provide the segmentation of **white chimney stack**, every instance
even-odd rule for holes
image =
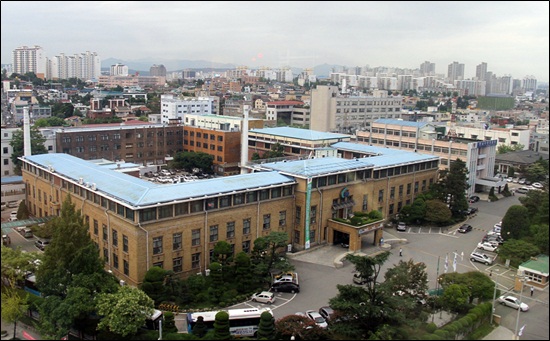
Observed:
[[[249,106],[244,104],[243,109],[244,116],[243,119],[242,127],[242,131],[241,138],[242,136],[241,146],[241,174],[245,174],[249,172],[247,170],[244,166],[248,161],[248,124],[249,110]]]
[[[23,114],[24,132],[23,130],[24,136],[24,157],[32,156],[31,151],[31,143],[30,124],[30,120],[29,111],[28,107],[24,107],[23,110]]]

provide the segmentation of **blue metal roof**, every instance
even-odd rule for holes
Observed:
[[[389,167],[414,162],[433,160],[439,160],[438,156],[417,153],[408,151],[377,147],[357,143],[343,142],[339,142],[331,145],[333,148],[345,150],[356,151],[373,155],[374,156],[354,159],[346,159],[335,157],[330,157],[291,161],[283,161],[261,164],[262,167],[279,171],[286,174],[301,177],[313,177],[325,174],[343,172],[355,169],[374,168],[372,169]]]
[[[345,138],[350,139],[351,135],[333,133],[323,132],[306,129],[297,128],[291,127],[275,127],[273,128],[251,129],[250,132],[267,134],[277,136],[293,138],[297,138],[311,141],[332,139]]]
[[[291,184],[295,182],[294,179],[275,172],[259,172],[184,183],[170,184],[155,184],[130,175],[114,171],[93,163],[67,154],[53,153],[35,155],[25,158],[31,162],[44,168],[53,167],[54,171],[77,182],[82,178],[84,183],[90,185],[95,184],[97,192],[101,192],[107,195],[135,206],[144,206],[173,201],[181,201],[193,198],[222,194],[230,192],[270,186],[285,183]]]
[[[350,142],[338,142],[331,145],[331,147],[336,149],[350,151],[354,152],[354,151],[367,154],[376,155],[390,155],[406,153],[410,153],[410,151],[401,150],[382,147],[376,146],[371,146],[366,144]]]
[[[375,120],[376,123],[387,124],[416,127],[419,128],[424,126],[428,124],[428,122],[418,122],[406,121],[394,119],[379,119]]]

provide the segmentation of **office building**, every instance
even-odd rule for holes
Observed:
[[[505,184],[501,179],[494,178],[495,160],[498,140],[490,138],[474,138],[470,136],[465,137],[463,133],[457,133],[451,128],[444,126],[438,126],[432,123],[424,122],[412,122],[397,120],[381,119],[373,123],[369,131],[362,131],[357,133],[357,141],[374,146],[412,151],[418,153],[438,156],[441,160],[440,169],[449,169],[450,164],[459,158],[465,163],[468,170],[468,182],[469,186],[467,195],[473,195],[477,189],[489,191],[490,187],[495,187],[499,193]]]
[[[214,246],[221,240],[230,243],[234,254],[243,251],[250,254],[255,239],[275,231],[287,233],[294,250],[301,250],[327,243],[336,243],[345,238],[349,239],[351,252],[361,249],[361,235],[372,234],[377,244],[382,236],[383,222],[362,226],[352,226],[339,222],[334,218],[346,218],[355,211],[380,210],[386,218],[398,211],[400,206],[412,203],[423,187],[437,180],[438,158],[433,156],[361,145],[373,156],[356,159],[332,157],[250,165],[251,173],[191,182],[165,185],[155,184],[117,171],[115,164],[101,165],[66,154],[50,154],[34,155],[23,158],[23,178],[27,186],[26,198],[30,213],[36,217],[58,215],[62,204],[68,195],[81,211],[90,228],[90,235],[105,263],[105,267],[121,280],[133,286],[140,286],[147,271],[154,265],[170,270],[182,278],[206,271],[210,265]]]
[[[317,86],[317,88],[312,90],[311,99],[310,124],[310,129],[318,131],[334,132],[346,134],[352,134],[369,126],[371,122],[381,118],[396,119],[401,118],[402,96],[390,96],[386,90],[374,90],[371,95],[341,95],[337,86]]]

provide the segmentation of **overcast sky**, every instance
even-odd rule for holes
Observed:
[[[476,65],[486,61],[489,70],[498,76],[511,75],[519,80],[528,75],[534,75],[540,83],[549,81],[549,1],[477,1],[473,2],[443,1],[439,2],[409,1],[402,2],[318,1],[289,2],[203,1],[1,1],[1,64],[12,63],[12,51],[19,46],[41,46],[49,58],[61,53],[70,54],[86,52],[97,52],[101,59],[145,60],[160,64],[164,60],[178,59],[201,60],[252,67],[267,66],[275,68],[287,65],[295,67],[312,67],[324,63],[348,66],[383,66],[407,68],[417,68],[425,61],[436,63],[436,73],[447,73],[447,66],[454,61],[465,64],[465,78],[474,77]]]

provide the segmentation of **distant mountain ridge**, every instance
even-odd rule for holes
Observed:
[[[155,60],[151,59],[129,60],[125,60],[114,58],[109,58],[101,61],[101,69],[109,69],[111,65],[117,64],[123,64],[127,66],[131,74],[138,72],[142,75],[148,75],[151,66],[163,64],[168,72],[180,71],[186,69],[234,69],[237,65],[224,63],[219,63],[202,60]],[[327,77],[333,69],[339,70],[343,66],[334,64],[325,64],[327,63],[313,67],[314,74],[318,77]],[[297,74],[304,70],[304,68],[291,67],[292,71]]]

